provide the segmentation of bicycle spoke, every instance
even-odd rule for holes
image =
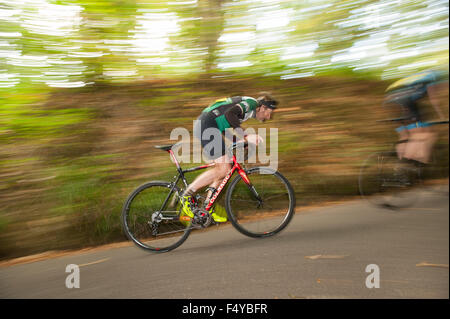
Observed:
[[[256,203],[260,203],[255,199],[256,200],[246,199],[233,199],[233,201],[238,201],[247,202]]]
[[[159,234],[155,235],[158,236],[162,236],[178,233],[183,232],[186,230],[184,229],[177,229],[179,230],[175,230],[166,232]]]
[[[145,234],[148,233],[148,229],[144,226],[139,226],[141,227],[136,227],[137,231],[135,235],[135,236],[139,238],[140,237]],[[149,225],[148,227],[150,227]]]
[[[269,201],[268,200],[280,197],[285,197],[289,195],[282,193],[284,194],[279,193],[281,194],[274,195],[267,197],[264,198],[265,201]]]

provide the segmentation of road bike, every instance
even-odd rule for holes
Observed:
[[[392,209],[406,208],[415,204],[419,198],[417,191],[413,194],[409,191],[414,187],[422,184],[427,177],[448,177],[448,161],[439,160],[439,147],[434,147],[431,159],[431,163],[425,166],[415,166],[400,160],[395,147],[393,151],[378,152],[371,154],[365,161],[361,168],[358,181],[359,191],[361,196],[372,204],[377,206]],[[441,124],[449,124],[448,120],[442,121],[426,122],[429,126]],[[403,122],[405,118],[390,119],[377,121],[378,122]],[[400,141],[395,144],[408,142],[408,140]],[[448,160],[448,144],[446,150]]]
[[[176,144],[159,146],[154,147],[168,152],[177,169],[177,174],[172,182],[164,181],[151,181],[140,186],[129,195],[122,209],[122,224],[123,230],[127,237],[139,247],[148,251],[157,252],[167,252],[180,246],[188,237],[192,230],[205,228],[215,223],[211,215],[215,211],[217,199],[230,180],[234,173],[239,173],[231,180],[225,195],[225,209],[228,220],[239,232],[249,237],[260,238],[273,236],[286,228],[295,213],[295,193],[289,181],[279,172],[267,167],[255,167],[247,169],[237,161],[236,156],[233,152],[240,147],[248,147],[247,143],[240,142],[232,144],[228,151],[232,160],[232,167],[219,186],[211,195],[208,202],[201,194],[193,198],[194,209],[192,218],[182,213],[181,206],[181,197],[184,189],[189,186],[184,174],[212,167],[214,163],[202,165],[194,168],[182,169],[173,151]],[[182,185],[178,186],[181,179]]]

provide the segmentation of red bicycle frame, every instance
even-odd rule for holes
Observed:
[[[234,154],[232,158],[233,164],[233,165],[231,169],[227,175],[226,175],[221,183],[210,199],[209,202],[205,208],[209,212],[211,208],[217,198],[235,171],[237,170],[240,175],[245,183],[250,186],[251,185],[246,173],[245,172],[236,160],[236,158]]]
[[[229,180],[236,170],[237,170],[243,181],[255,192],[255,196],[259,199],[259,197],[253,187],[244,169],[240,165],[237,161],[235,156],[233,153],[232,160],[233,165],[232,167],[210,199],[209,202],[205,208],[209,212],[214,203]],[[215,163],[212,163],[192,168],[184,170],[183,171],[181,167],[172,150],[167,150],[175,164],[180,175],[178,177],[175,183],[176,184],[181,177],[186,187],[188,186],[187,182],[184,176],[185,173],[191,172],[206,168],[211,167],[215,165]]]

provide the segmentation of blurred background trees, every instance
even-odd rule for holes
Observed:
[[[80,87],[102,81],[112,82],[178,76],[196,76],[210,74],[224,76],[232,73],[291,78],[350,71],[380,78],[394,78],[425,68],[448,65],[448,2],[441,0],[410,1],[384,0],[331,1],[327,0],[288,1],[254,0],[239,1],[225,0],[147,1],[139,0],[9,0],[0,2],[0,41],[1,88],[29,84],[45,84],[52,87]]]

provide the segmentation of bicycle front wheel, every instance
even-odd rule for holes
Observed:
[[[253,187],[248,186],[239,175],[232,181],[226,195],[226,210],[229,218],[235,228],[243,234],[252,237],[268,237],[276,234],[285,228],[291,220],[295,212],[295,195],[292,187],[287,179],[278,172],[267,168],[257,167],[246,171]]]
[[[413,168],[402,162],[397,158],[396,152],[381,152],[370,155],[366,160],[360,171],[359,180],[359,187],[360,195],[374,205],[392,209],[396,209],[410,207],[417,201],[418,197],[417,193],[412,194],[410,191],[413,186],[420,182],[421,172],[419,168]]]
[[[191,222],[189,217],[180,215],[180,203],[178,195],[178,189],[168,182],[149,182],[137,188],[128,198],[122,210],[122,227],[127,237],[139,247],[147,251],[162,252],[166,252],[175,249],[186,240],[191,230]]]

